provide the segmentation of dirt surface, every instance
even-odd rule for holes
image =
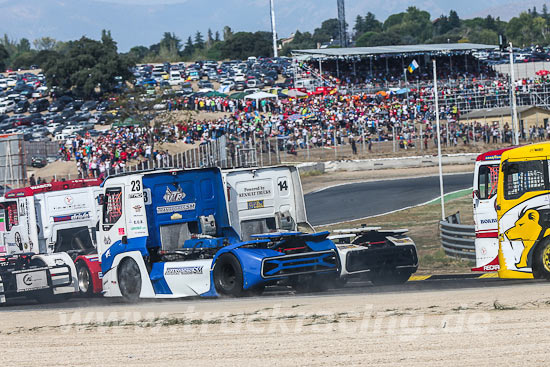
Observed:
[[[140,366],[180,366],[184,363],[195,366],[365,366],[446,366],[546,365],[550,334],[545,332],[550,314],[550,283],[533,281],[495,287],[446,290],[303,296],[210,300],[186,300],[144,303],[132,305],[104,301],[85,308],[51,308],[44,310],[7,309],[3,313],[0,340],[5,349],[1,359],[5,366],[51,366],[56,365],[89,366],[99,363],[103,366],[135,365]]]
[[[347,171],[329,172],[319,175],[311,176],[306,175],[301,178],[303,189],[305,194],[324,188],[336,185],[369,181],[376,181],[384,179],[398,179],[431,175],[438,175],[438,167],[421,167],[417,168],[389,169],[370,171],[372,170],[358,171]],[[443,167],[443,174],[460,173],[472,173],[475,165],[471,165],[463,165],[447,166]]]

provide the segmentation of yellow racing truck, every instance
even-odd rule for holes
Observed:
[[[539,143],[516,148],[503,152],[501,157],[500,168],[501,173],[498,178],[498,192],[496,204],[498,222],[499,256],[500,269],[498,273],[500,278],[511,278],[518,279],[535,278],[550,279],[550,195],[549,172],[550,143]]]

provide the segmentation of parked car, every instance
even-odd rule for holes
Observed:
[[[22,113],[27,112],[28,108],[29,108],[30,104],[27,100],[25,100],[17,103],[14,110],[15,113]]]
[[[28,110],[28,111],[32,113],[45,111],[48,109],[49,105],[49,101],[46,99],[39,99],[31,104]]]
[[[6,100],[2,102],[0,102],[0,113],[5,113],[14,112],[15,107],[16,103],[12,100]]]
[[[63,110],[65,106],[65,105],[62,100],[57,100],[50,104],[49,108],[48,109],[49,112],[59,112]]]
[[[95,109],[98,104],[98,102],[93,100],[89,101],[87,101],[80,107],[81,111],[91,111]]]

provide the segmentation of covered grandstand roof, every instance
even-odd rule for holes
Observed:
[[[370,47],[335,48],[313,49],[293,50],[292,55],[305,55],[327,57],[369,56],[374,55],[418,54],[425,53],[438,53],[462,51],[463,52],[481,50],[488,50],[497,48],[499,46],[483,44],[463,43],[447,43],[443,44],[429,44],[407,45],[382,46]]]

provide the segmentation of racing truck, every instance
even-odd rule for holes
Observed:
[[[548,156],[550,158],[550,144],[546,142],[523,146],[508,150],[502,153],[500,165],[500,174],[498,178],[498,193],[495,206],[498,221],[499,265],[498,276],[502,278],[521,279],[550,279],[550,190]]]
[[[127,173],[108,177],[102,185],[103,192],[98,199],[101,210],[97,244],[101,262],[103,291],[105,297],[123,297],[131,302],[140,298],[172,298],[192,296],[240,296],[261,293],[266,285],[282,282],[300,282],[304,275],[314,275],[318,280],[338,274],[340,265],[334,243],[328,239],[328,232],[306,234],[298,232],[276,233],[243,241],[231,226],[228,215],[221,172],[218,168],[158,170]]]
[[[7,297],[22,295],[35,298],[44,302],[66,297],[78,290],[77,272],[73,260],[76,256],[81,255],[79,261],[93,261],[86,258],[87,254],[95,251],[91,230],[97,221],[93,198],[90,194],[94,189],[98,191],[100,181],[84,179],[60,182],[48,183],[8,191],[0,201],[0,288]]]
[[[498,251],[499,247],[498,236],[498,228],[496,207],[497,187],[500,161],[502,153],[513,148],[509,147],[484,153],[478,156],[476,160],[475,166],[473,188],[473,204],[475,231],[475,244],[476,266],[471,271],[490,272],[494,272],[499,270]]]
[[[299,172],[295,166],[275,166],[273,167],[233,169],[223,172],[226,186],[226,194],[231,224],[243,239],[255,238],[260,233],[296,231],[316,233],[307,218],[305,203]],[[375,284],[397,284],[405,282],[418,269],[418,258],[415,244],[406,234],[407,230],[383,230],[379,227],[365,227],[333,231],[333,235],[329,237],[336,245],[341,266],[340,273],[335,285],[343,285],[349,277],[361,276],[366,277]]]

